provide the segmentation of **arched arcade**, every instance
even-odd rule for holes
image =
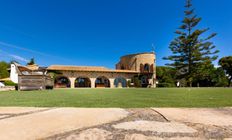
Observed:
[[[78,77],[77,79],[76,77],[75,84],[75,88],[90,88],[91,86],[91,82],[89,78],[87,77]]]
[[[58,76],[60,77],[55,78],[54,85],[55,88],[70,88],[71,87],[71,83],[69,79],[67,77],[63,76]]]

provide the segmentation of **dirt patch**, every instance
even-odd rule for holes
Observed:
[[[112,135],[112,133],[108,131],[100,129],[94,128],[93,129],[89,129],[82,131],[78,134],[72,134],[65,138],[67,140],[72,140],[76,139],[83,140],[106,140],[110,138],[110,135]]]
[[[214,109],[216,108],[190,108],[192,109],[186,108],[154,108],[152,109],[159,112],[162,114],[169,120],[181,122],[183,122],[198,123],[207,125],[226,126],[231,126],[232,124],[232,108],[220,108]]]
[[[222,139],[227,138],[232,136],[232,126],[226,127],[228,126],[221,127],[223,126],[209,125],[199,124],[191,123],[187,123],[185,124],[197,130],[198,130],[198,135],[199,137],[203,137],[207,139]]]
[[[146,108],[148,109],[126,109],[129,113],[127,117],[120,120],[92,127],[78,129],[60,134],[46,138],[51,140],[56,139],[56,140],[63,139],[69,139],[71,135],[73,139],[78,139],[78,136],[82,135],[82,137],[85,137],[85,133],[96,129],[101,131],[100,132],[96,131],[94,134],[98,136],[103,132],[108,132],[106,133],[110,134],[100,138],[108,140],[142,140],[140,139],[147,140],[157,140],[161,139],[168,140],[195,140],[202,139],[200,140],[213,139],[219,139],[228,138],[232,137],[231,128],[227,126],[223,127],[218,126],[195,123],[180,122],[178,123],[187,127],[184,128],[189,128],[195,132],[191,133],[186,133],[186,131],[182,131],[178,128],[176,128],[178,132],[165,132],[165,128],[163,132],[157,132],[157,131],[141,129],[141,130],[135,128],[133,129],[125,129],[126,125],[125,127],[117,128],[113,126],[124,123],[140,121],[153,122],[157,122],[161,124],[173,123],[172,121],[168,120],[159,112]],[[146,124],[141,124],[141,126],[149,128]],[[90,140],[97,140],[95,136]],[[156,127],[153,126],[155,130]]]
[[[184,133],[193,134],[197,132],[195,129],[194,129],[185,125],[186,124],[175,122],[165,122],[151,121],[147,121],[141,120],[143,121],[135,121],[120,123],[112,126],[117,129],[131,130],[144,131],[150,131],[160,133],[181,133],[186,134]]]

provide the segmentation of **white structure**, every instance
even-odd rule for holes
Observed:
[[[0,88],[2,87],[6,87],[5,86],[4,84],[0,82]]]
[[[17,66],[16,65],[18,64],[11,64],[10,77],[11,81],[18,84],[18,77]]]
[[[12,81],[17,84],[18,84],[18,78],[20,74],[23,75],[42,75],[45,74],[41,71],[38,71],[39,67],[37,65],[33,65],[29,66],[31,65],[26,66],[22,66],[16,63],[12,63],[14,64],[11,64],[10,73],[10,77],[11,81]]]

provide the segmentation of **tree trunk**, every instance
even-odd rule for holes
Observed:
[[[229,77],[228,86],[229,88],[231,84],[232,77],[230,79]]]

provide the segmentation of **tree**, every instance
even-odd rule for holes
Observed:
[[[191,0],[187,0],[186,8],[184,20],[183,19],[182,24],[175,32],[178,36],[171,42],[169,47],[173,54],[170,56],[164,58],[165,60],[169,60],[173,62],[165,65],[167,65],[176,68],[177,72],[177,75],[179,79],[185,78],[189,84],[187,85],[192,86],[192,82],[202,75],[199,74],[206,74],[204,65],[211,65],[212,61],[216,60],[217,58],[216,54],[220,51],[216,50],[215,51],[215,47],[211,41],[209,40],[216,36],[216,33],[212,33],[212,34],[205,38],[200,37],[209,30],[209,28],[203,29],[197,29],[197,26],[202,19],[198,17],[194,14],[194,10],[192,7]]]
[[[228,86],[232,85],[231,84],[232,78],[232,56],[227,56],[229,57],[224,57],[219,60],[219,64],[228,76]]]
[[[193,86],[208,87],[223,87],[227,86],[227,79],[225,73],[222,69],[223,68],[215,68],[213,65],[209,66],[206,65],[205,72],[204,76],[200,77],[197,77],[196,81],[193,81]]]
[[[158,87],[175,87],[176,85],[175,74],[176,72],[174,68],[162,66],[157,66],[156,69],[157,78],[159,83],[158,82]]]
[[[6,62],[2,61],[0,63],[0,79],[9,77],[9,73],[7,69],[10,67],[10,64]]]
[[[215,70],[211,73],[212,78],[212,82],[215,84],[212,86],[221,87],[226,87],[228,83],[227,81],[228,81],[224,71],[220,66],[219,68],[215,68],[217,69]]]
[[[29,62],[28,61],[27,65],[34,65],[35,63],[34,58],[31,58]]]

